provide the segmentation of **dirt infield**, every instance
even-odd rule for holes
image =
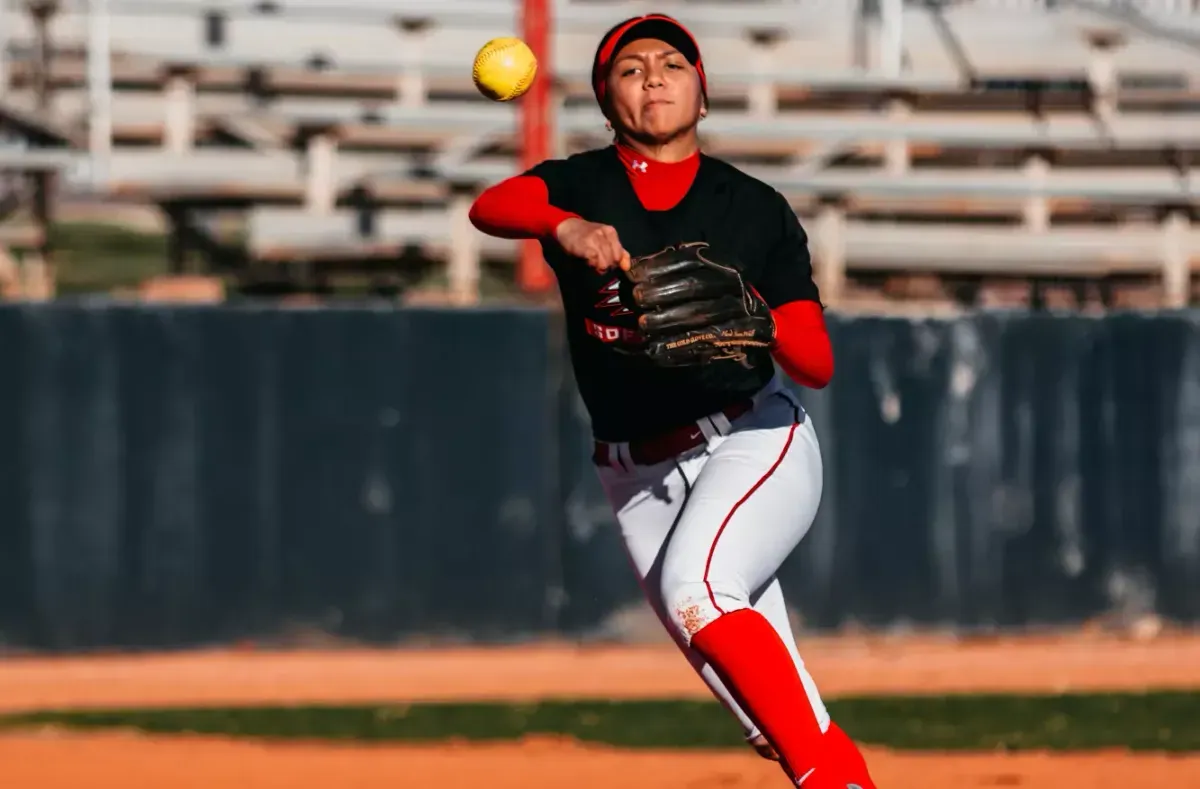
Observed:
[[[746,752],[696,753],[628,751],[541,739],[518,744],[426,747],[364,747],[261,744],[196,738],[151,739],[121,734],[0,737],[0,785],[33,789],[210,789],[227,786],[242,789],[358,789],[362,787],[402,787],[406,789],[611,789],[614,785],[656,789],[786,789],[787,781],[775,765]],[[971,789],[985,787],[1120,789],[1200,785],[1200,759],[1118,755],[910,755],[867,750],[868,761],[881,789]]]
[[[561,697],[706,697],[708,692],[672,647],[586,648],[539,646],[485,650],[371,650],[271,653],[224,651],[148,656],[0,660],[0,708],[7,711],[90,706],[557,698]],[[615,782],[674,789],[787,786],[776,767],[747,752],[632,752],[542,738],[518,744],[360,747],[308,744],[269,745],[208,738],[157,738],[125,733],[97,735],[33,732],[0,737],[0,785],[47,789],[83,786],[170,789],[196,786],[285,787],[289,789],[399,785],[412,789],[445,789],[453,787],[608,789]],[[1200,687],[1200,636],[1169,635],[1138,642],[1098,634],[967,643],[937,638],[850,638],[805,640],[801,649],[827,697],[859,693],[1005,690],[1040,691]],[[905,754],[872,749],[867,756],[883,789],[956,789],[985,786],[1054,787],[1200,786],[1200,756],[1176,757],[1115,753],[1068,755],[961,755]]]

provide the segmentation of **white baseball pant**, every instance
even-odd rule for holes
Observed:
[[[818,440],[813,425],[797,399],[775,379],[756,396],[754,408],[731,423],[719,415],[709,424],[707,418],[697,421],[708,442],[670,461],[641,467],[625,461],[597,468],[601,482],[619,523],[624,544],[649,603],[691,664],[720,701],[739,719],[748,740],[760,734],[757,725],[741,708],[703,657],[690,647],[691,635],[723,613],[751,607],[770,622],[790,650],[822,732],[828,729],[830,719],[817,688],[798,651],[776,571],[811,527],[822,492],[822,464]]]

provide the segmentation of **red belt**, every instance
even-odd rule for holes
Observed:
[[[698,426],[703,419],[651,438],[629,443],[629,460],[636,465],[654,465],[671,459],[706,442],[705,432]],[[604,466],[613,465],[612,448],[619,445],[597,440],[594,447],[593,462],[597,465]],[[752,399],[747,399],[736,402],[720,411],[730,422],[751,411],[754,404]]]

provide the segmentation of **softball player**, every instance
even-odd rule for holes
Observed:
[[[779,760],[791,781],[808,789],[874,789],[865,762],[850,738],[832,721],[795,645],[776,571],[812,525],[822,490],[822,458],[811,420],[777,376],[775,364],[800,385],[821,389],[832,378],[833,356],[811,267],[806,235],[785,198],[767,185],[700,151],[697,130],[708,111],[705,68],[695,39],[678,21],[655,13],[626,20],[606,32],[594,56],[593,89],[615,138],[611,146],[544,163],[484,191],[470,213],[477,229],[502,238],[538,238],[561,291],[574,372],[595,436],[594,461],[647,598],[694,668],[740,723],[760,754]]]

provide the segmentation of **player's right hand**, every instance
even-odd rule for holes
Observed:
[[[597,271],[602,272],[618,266],[624,270],[628,270],[630,263],[630,255],[621,245],[615,228],[575,217],[562,221],[555,230],[556,239],[565,252],[573,256],[582,258]]]

